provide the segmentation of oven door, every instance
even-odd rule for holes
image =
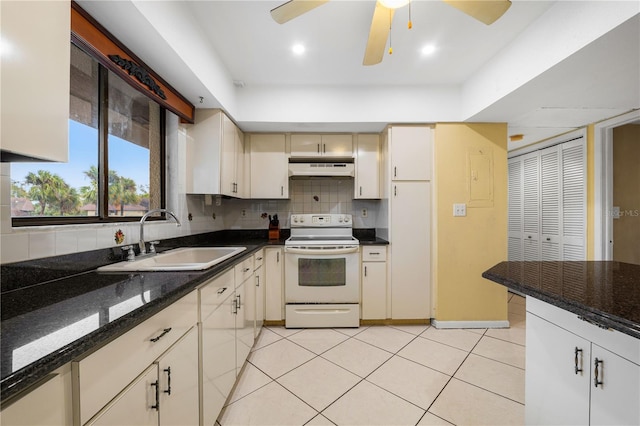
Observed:
[[[285,246],[285,303],[359,303],[359,246],[343,246],[335,247],[327,246],[289,247]]]

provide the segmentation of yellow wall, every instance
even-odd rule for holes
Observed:
[[[621,212],[619,219],[613,219],[613,260],[630,263],[640,264],[640,166],[640,125],[628,124],[613,129],[613,206],[619,207]]]
[[[434,190],[435,194],[434,249],[433,272],[435,318],[439,321],[499,321],[507,319],[507,288],[480,277],[483,272],[498,263],[507,260],[507,124],[488,124],[444,123],[436,125],[434,146],[435,166]],[[470,171],[469,160],[474,155],[478,158],[491,158],[493,182],[488,182],[486,174],[475,175]],[[492,201],[470,201],[470,181],[476,179],[471,185],[481,185],[481,190],[476,194],[486,194],[485,184],[491,184]],[[453,203],[467,203],[467,217],[453,217]]]

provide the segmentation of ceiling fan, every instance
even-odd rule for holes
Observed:
[[[391,27],[391,23],[395,9],[407,4],[411,0],[377,0],[375,6],[364,57],[363,65],[374,65],[382,61]],[[443,0],[443,1],[470,16],[488,25],[492,24],[505,13],[511,4],[511,0]],[[330,1],[328,0],[290,0],[271,10],[272,18],[278,23],[283,24]]]

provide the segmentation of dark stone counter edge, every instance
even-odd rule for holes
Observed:
[[[636,338],[640,340],[640,325],[629,321],[603,312],[577,302],[529,287],[499,275],[493,274],[486,270],[481,276],[520,293],[540,300],[573,313],[593,323],[613,329]]]
[[[163,297],[150,302],[108,324],[101,327],[88,335],[69,344],[28,365],[3,379],[0,384],[1,402],[2,406],[9,400],[27,390],[32,386],[60,367],[84,355],[94,351],[112,341],[196,289],[200,285],[212,279],[233,267],[262,248],[277,244],[265,241],[264,243],[256,245],[247,245],[247,250],[207,270],[197,277]]]

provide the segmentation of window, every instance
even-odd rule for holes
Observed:
[[[76,45],[71,44],[71,83],[69,125],[69,163],[12,163],[11,168],[11,208],[14,226],[26,225],[80,223],[106,221],[136,220],[151,208],[163,207],[164,153],[164,109],[157,103],[101,64]]]

